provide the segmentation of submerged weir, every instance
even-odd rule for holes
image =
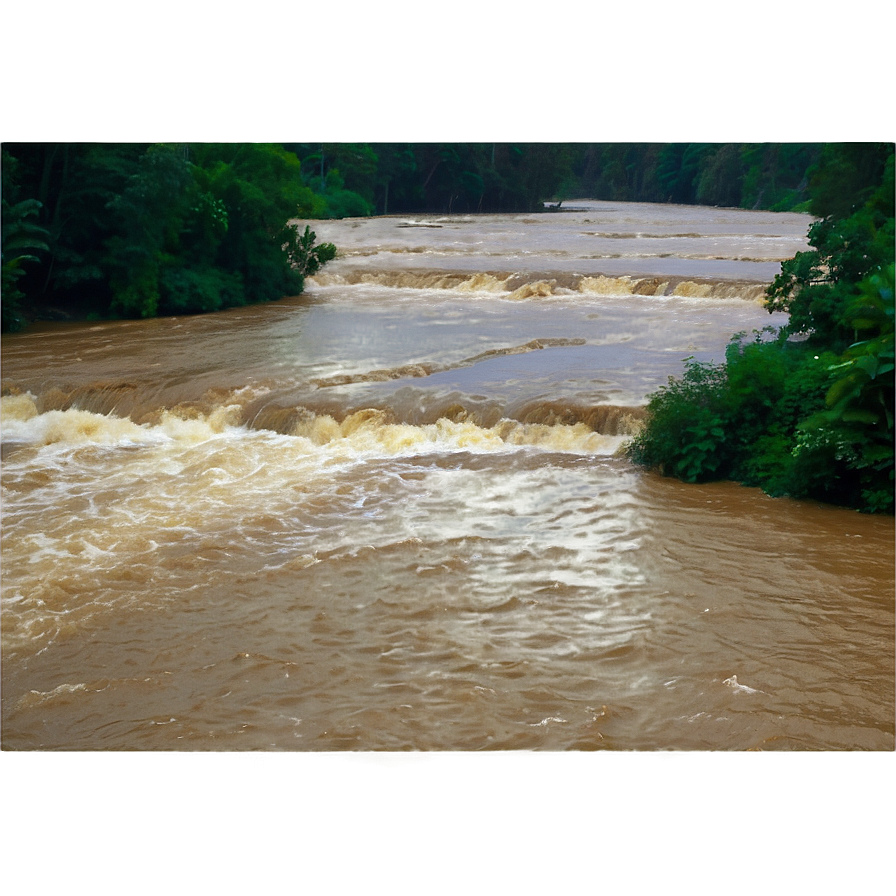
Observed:
[[[782,322],[762,308],[762,294],[783,260],[805,247],[806,216],[673,206],[576,201],[560,214],[394,217],[312,223],[319,239],[337,244],[341,256],[307,284],[306,295],[202,317],[39,325],[3,339],[2,456],[2,739],[4,749],[301,750],[894,749],[893,521],[765,495],[730,483],[691,487],[634,468],[619,451],[642,420],[646,396],[682,370],[685,357],[719,361],[732,334]]]

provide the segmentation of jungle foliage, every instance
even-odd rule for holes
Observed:
[[[336,253],[332,245],[315,246],[313,232],[298,233],[288,222],[313,206],[314,194],[303,182],[299,160],[279,144],[44,144],[3,145],[3,330],[17,329],[29,318],[51,312],[71,316],[151,317],[156,315],[206,312],[302,293],[304,277]]]
[[[810,181],[810,211],[822,217],[808,229],[811,249],[782,264],[782,272],[767,291],[769,309],[789,312],[789,323],[777,333],[768,328],[749,339],[741,333],[728,345],[725,364],[714,365],[686,359],[685,373],[649,397],[647,424],[627,448],[633,461],[691,482],[728,478],[764,488],[770,494],[822,500],[871,512],[894,512],[894,148],[892,144],[826,145]]]
[[[284,144],[300,158],[306,183],[319,195],[312,217],[341,217],[367,214],[420,213],[528,212],[543,209],[543,202],[576,198],[687,203],[782,210],[806,207],[810,172],[822,156],[822,144],[770,144],[490,143],[381,143],[377,144]]]
[[[709,143],[621,144],[590,144],[582,148],[577,164],[572,188],[578,195],[598,199],[625,201],[666,202],[775,210],[779,211],[806,210],[810,174],[822,155],[823,145],[808,143],[715,144]]]
[[[543,203],[573,186],[577,151],[576,144],[544,143],[429,143],[319,144],[285,144],[301,161],[305,181],[319,196],[314,217],[338,217],[400,213],[461,213],[533,211],[543,208]]]

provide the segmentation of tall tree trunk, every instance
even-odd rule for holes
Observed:
[[[62,228],[61,221],[63,195],[66,189],[69,168],[70,148],[68,144],[53,144],[52,148],[46,152],[40,187],[40,199],[48,216],[46,222],[49,238],[50,253],[46,276],[41,293],[45,295],[49,290],[54,269],[56,245],[60,237]],[[51,213],[48,205],[52,194],[53,168],[60,145],[62,149],[62,171],[56,191],[54,207]]]
[[[54,143],[46,147],[44,151],[43,166],[37,198],[45,208],[49,191],[53,165],[59,144]]]

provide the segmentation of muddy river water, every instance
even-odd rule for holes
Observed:
[[[804,215],[673,206],[581,201],[538,215],[388,217],[312,223],[320,239],[335,242],[341,253],[296,298],[207,316],[120,322],[45,323],[2,339],[2,746],[8,750],[731,750],[892,750],[894,746],[894,521],[809,502],[775,499],[733,483],[690,486],[633,467],[618,451],[640,422],[647,396],[692,357],[720,360],[731,335],[784,322],[762,308],[761,295],[785,259],[806,246]]]

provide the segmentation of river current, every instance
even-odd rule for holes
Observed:
[[[44,323],[2,339],[2,748],[9,750],[894,750],[894,521],[810,502],[774,499],[734,483],[688,485],[633,467],[619,451],[638,426],[648,394],[682,371],[685,357],[721,361],[730,336],[784,322],[761,307],[762,294],[785,258],[806,247],[806,215],[582,200],[545,214],[388,217],[310,223],[341,252],[297,297],[213,315],[124,322]]]

